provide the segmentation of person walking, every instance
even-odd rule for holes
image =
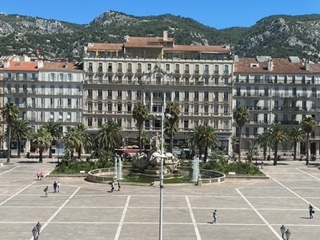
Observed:
[[[36,173],[37,180],[40,180],[40,171],[37,171],[37,175]]]
[[[111,188],[110,192],[113,192],[114,190],[114,181],[112,181],[111,184]]]
[[[284,238],[286,230],[286,229],[284,225],[283,224],[280,228],[281,234],[282,239],[285,239],[285,236]]]
[[[121,185],[119,180],[117,186],[118,184],[118,191],[122,190],[121,189]]]
[[[311,220],[313,218],[314,210],[313,206],[310,204],[309,205],[309,215]]]
[[[61,186],[61,184],[58,180],[57,185],[57,192],[60,192]]]
[[[53,186],[54,191],[56,194],[57,190],[57,183],[58,182],[54,181]]]
[[[48,186],[46,186],[44,190],[45,194],[45,197],[48,197]]]
[[[291,234],[291,232],[288,228],[285,232],[286,240],[290,240]]]
[[[214,210],[213,213],[213,219],[212,223],[216,223],[217,221],[217,210]]]

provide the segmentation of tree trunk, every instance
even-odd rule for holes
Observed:
[[[294,140],[294,155],[293,160],[296,160],[297,144],[296,140],[295,142]]]
[[[80,145],[78,149],[78,159],[81,159],[81,155],[82,145]]]
[[[311,134],[307,133],[307,147],[306,151],[307,149],[306,161],[306,165],[310,164],[309,163],[309,153],[310,145],[309,147],[310,143],[309,141],[310,135]]]
[[[263,149],[264,161],[266,161],[267,155],[267,146],[265,145],[264,144]]]
[[[140,124],[139,127],[139,154],[141,154],[142,150],[142,145],[141,136],[142,128],[142,124]]]
[[[241,135],[242,127],[239,127],[239,161],[241,161]]]
[[[11,126],[12,125],[8,124],[8,143],[7,150],[8,148],[7,159],[7,163],[10,163],[11,151]]]
[[[206,163],[208,154],[208,144],[206,144],[205,149],[205,150],[204,161],[203,159],[204,165]]]
[[[39,150],[39,163],[43,163],[43,150]]]
[[[278,154],[278,144],[276,141],[274,148],[275,146],[274,151],[274,160],[273,165],[276,166],[277,166]]]
[[[169,152],[173,153],[173,132],[171,128],[170,141],[170,147]]]
[[[52,158],[52,146],[50,144],[49,151],[49,158]]]
[[[17,149],[17,157],[20,158],[21,156],[21,141],[19,140],[17,140],[17,146],[18,144]]]

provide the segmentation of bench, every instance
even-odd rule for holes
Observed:
[[[236,173],[234,172],[228,172],[229,175],[236,175]]]
[[[81,174],[85,174],[87,172],[83,171],[78,172]]]

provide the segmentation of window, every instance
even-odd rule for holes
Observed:
[[[122,112],[122,105],[123,104],[119,103],[117,105],[117,110],[118,112]]]
[[[249,137],[250,134],[249,127],[246,127],[245,129],[246,137]]]
[[[166,71],[169,72],[170,70],[170,64],[166,64]]]
[[[62,95],[63,95],[64,91],[63,86],[59,86],[59,94]]]
[[[209,99],[209,93],[208,92],[204,92],[204,101],[208,101]]]
[[[147,65],[147,70],[150,71],[151,71],[151,64],[149,62]]]
[[[189,101],[189,93],[190,92],[186,91],[184,92],[185,98],[184,100],[186,101]]]
[[[92,102],[88,102],[88,113],[92,113],[93,106]]]
[[[108,90],[108,99],[112,99],[112,90]]]
[[[199,105],[195,105],[194,108],[194,114],[197,115],[199,114]]]
[[[71,112],[67,112],[67,121],[71,121]]]
[[[87,123],[88,127],[92,127],[92,118],[91,117],[87,119]]]
[[[188,130],[189,128],[189,124],[188,120],[184,120],[184,130]]]
[[[214,94],[214,101],[217,101],[218,103],[219,99],[219,94],[220,93],[216,92]]]
[[[112,103],[109,102],[108,105],[108,112],[111,113],[112,111]]]
[[[189,106],[187,103],[184,107],[184,114],[189,114]]]
[[[63,119],[63,112],[59,112],[59,121],[62,121]]]
[[[54,112],[51,111],[50,114],[50,121],[53,121],[54,119]]]
[[[217,129],[218,129],[218,120],[214,120],[213,124],[214,122],[214,128]]]
[[[224,115],[228,115],[229,109],[229,108],[226,104],[224,107]]]
[[[122,119],[117,119],[117,123],[120,128],[122,125]]]
[[[92,89],[88,89],[88,99],[92,99],[92,94],[93,96],[92,92]]]
[[[208,115],[209,111],[209,109],[208,105],[204,105],[204,114],[207,115]]]
[[[229,100],[229,96],[228,92],[224,92],[224,101],[228,101]]]
[[[258,114],[254,114],[254,122],[257,123],[258,121]]]
[[[179,101],[179,91],[175,91],[175,100],[178,101]]]
[[[60,81],[63,81],[64,79],[64,74],[62,73],[59,74],[60,78]]]
[[[102,118],[99,117],[97,120],[97,124],[99,128],[102,127]]]
[[[97,98],[101,100],[102,98],[102,90],[98,90]]]
[[[127,105],[127,112],[130,112],[128,113],[132,112],[132,105],[133,104],[129,103]]]
[[[54,104],[54,99],[52,98],[50,98],[50,106],[51,108],[55,107]]]
[[[218,105],[214,105],[214,115],[218,115],[219,111],[219,106]]]
[[[209,65],[205,65],[204,68],[204,73],[209,74]]]
[[[194,101],[199,101],[199,92],[194,92]]]
[[[50,73],[50,81],[55,81],[55,73]]]
[[[98,102],[97,107],[98,105],[98,113],[102,113],[102,102]]]
[[[68,73],[67,77],[69,82],[73,81],[72,80],[72,74]]]
[[[224,74],[229,74],[229,65],[225,65],[224,68],[225,66],[224,70]]]

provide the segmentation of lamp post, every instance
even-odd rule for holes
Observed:
[[[161,117],[161,155],[160,159],[161,163],[160,172],[160,195],[159,220],[159,240],[162,240],[163,238],[163,189],[164,185],[163,180],[164,176],[163,175],[163,167],[164,153],[163,149],[164,133],[164,128],[165,112],[164,114],[165,108],[165,93],[163,96],[163,105]]]

